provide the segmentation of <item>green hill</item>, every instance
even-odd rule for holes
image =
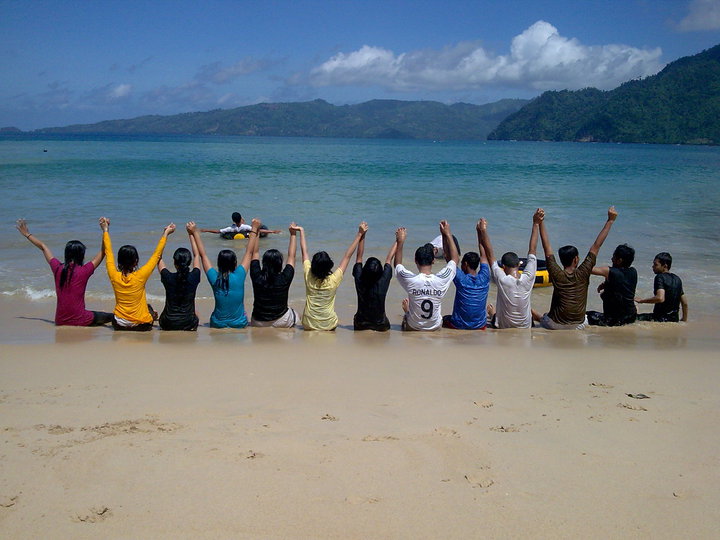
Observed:
[[[499,140],[529,140],[695,144],[720,144],[720,44],[699,54],[682,58],[669,64],[659,74],[643,79],[630,81],[613,90],[605,92],[592,88],[575,91],[550,91],[544,93],[517,112],[507,117],[487,138]]]
[[[90,124],[40,129],[33,133],[64,134],[216,134],[223,135],[388,138],[448,140],[470,140],[485,139],[488,133],[504,118],[526,104],[527,100],[508,99],[482,106],[463,103],[451,105],[428,101],[375,100],[355,105],[334,106],[322,100],[293,103],[266,103],[226,110],[217,110],[165,116],[146,116],[124,120],[113,120]]]

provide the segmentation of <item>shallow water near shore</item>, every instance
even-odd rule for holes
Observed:
[[[85,242],[91,255],[100,246],[99,215],[110,216],[114,248],[126,243],[137,245],[143,262],[150,254],[165,224],[172,221],[181,226],[191,219],[208,228],[226,226],[233,211],[261,218],[269,227],[285,229],[292,219],[306,227],[310,251],[325,249],[338,261],[361,219],[370,222],[366,253],[384,259],[396,226],[408,227],[407,260],[416,247],[437,235],[437,221],[447,217],[464,251],[477,249],[473,224],[480,216],[488,218],[491,237],[498,254],[508,250],[526,253],[532,212],[538,205],[546,209],[548,228],[554,249],[571,242],[584,253],[604,222],[608,205],[614,204],[621,213],[597,261],[608,265],[613,246],[626,242],[635,247],[639,277],[638,294],[648,297],[652,292],[651,258],[659,251],[670,251],[674,258],[673,271],[682,277],[690,305],[691,321],[712,324],[720,297],[720,228],[720,148],[647,145],[484,142],[447,142],[217,137],[98,137],[33,139],[0,138],[0,211],[6,234],[0,237],[0,299],[36,303],[54,299],[52,279],[41,254],[13,230],[14,220],[21,216],[61,259],[64,242],[75,237]],[[113,294],[102,266],[88,283],[88,309],[110,309]],[[337,294],[342,326],[350,324],[356,295],[348,276]],[[246,243],[204,236],[210,256],[229,246],[242,254]],[[159,277],[148,281],[149,301],[161,309],[164,297]],[[291,290],[291,306],[301,311],[304,295],[302,280],[297,275]],[[260,247],[287,250],[288,233],[264,239]],[[170,238],[165,256],[166,263],[176,247],[188,245],[182,229]],[[399,314],[400,288],[393,282],[388,299],[388,312]],[[543,310],[549,303],[550,289],[535,291],[534,306]],[[589,310],[601,307],[594,280],[589,293]],[[205,279],[197,292],[201,301],[212,297]],[[252,292],[246,283],[246,310],[251,310]],[[450,313],[452,298],[448,296],[443,312]]]

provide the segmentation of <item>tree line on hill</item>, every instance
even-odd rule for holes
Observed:
[[[380,138],[447,140],[485,140],[488,134],[506,116],[520,109],[529,100],[505,99],[497,102],[483,105],[460,103],[450,105],[429,101],[374,100],[355,105],[335,106],[323,100],[291,103],[265,103],[225,110],[221,109],[205,112],[186,113],[168,116],[153,115],[124,120],[112,120],[91,124],[39,129],[33,134],[135,134],[192,135],[215,134],[219,135]]]
[[[628,81],[612,91],[602,91],[592,88],[575,91],[548,91],[505,119],[487,137],[492,140],[526,140],[683,144],[720,144],[720,45],[693,56],[684,57],[669,64],[657,74],[643,79]]]

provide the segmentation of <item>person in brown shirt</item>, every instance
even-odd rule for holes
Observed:
[[[591,273],[596,261],[598,253],[609,233],[611,227],[618,215],[615,209],[612,205],[608,210],[608,218],[582,263],[579,264],[579,253],[575,246],[570,245],[561,247],[558,252],[562,268],[557,263],[550,244],[544,220],[540,222],[540,235],[546,259],[549,276],[554,288],[549,312],[542,315],[538,312],[533,310],[533,319],[539,322],[542,327],[550,330],[571,329],[583,329],[587,324],[586,313],[587,295]]]

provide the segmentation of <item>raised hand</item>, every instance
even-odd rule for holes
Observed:
[[[608,221],[616,221],[614,220],[618,217],[618,213],[616,210],[614,206],[610,206],[608,210]]]
[[[167,225],[164,230],[164,235],[167,236],[171,234],[175,231],[176,227],[177,226],[173,223],[171,223]]]
[[[407,229],[405,227],[401,227],[396,230],[396,241],[402,243],[406,240],[407,233]]]
[[[358,228],[358,232],[363,236],[365,235],[368,230],[368,226],[367,222],[363,221],[359,224]]]
[[[477,221],[476,226],[476,231],[481,232],[485,232],[487,229],[487,221],[485,218],[481,218]]]
[[[16,228],[23,236],[27,237],[30,233],[25,219],[18,219],[16,222]]]
[[[191,236],[196,230],[196,224],[194,221],[190,221],[186,223],[186,230]]]
[[[538,224],[538,225],[544,220],[544,216],[545,214],[543,209],[542,208],[538,208],[535,212],[533,216],[533,223]]]

